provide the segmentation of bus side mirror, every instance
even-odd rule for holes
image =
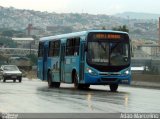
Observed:
[[[131,57],[134,57],[133,46],[132,42],[131,44],[130,42],[131,49],[130,47],[131,53]]]
[[[131,53],[131,57],[134,57],[133,46],[131,46],[130,53]]]

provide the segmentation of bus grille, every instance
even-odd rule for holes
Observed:
[[[117,78],[101,78],[102,81],[107,82],[116,82],[117,80]]]
[[[103,76],[107,76],[116,75],[120,75],[120,73],[100,73],[99,75]]]

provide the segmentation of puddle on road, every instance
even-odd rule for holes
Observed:
[[[81,104],[81,101],[86,101],[87,105],[90,110],[94,110],[94,104],[95,102],[108,103],[114,104],[123,105],[126,107],[128,106],[129,98],[129,93],[125,92],[118,92],[114,93],[109,91],[97,89],[79,90],[77,90],[72,87],[63,87],[56,89],[57,88],[50,89],[46,86],[47,87],[41,87],[37,88],[37,94],[41,96],[41,97],[45,97],[47,101],[48,100],[52,101],[52,97],[56,98],[57,99],[65,102],[66,100],[66,103],[71,101],[77,103]],[[47,100],[46,96],[47,97],[49,98]]]

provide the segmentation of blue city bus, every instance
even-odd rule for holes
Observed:
[[[59,35],[40,38],[39,44],[38,57],[38,66],[37,72],[38,78],[44,81],[47,81],[49,87],[59,88],[61,83],[66,83],[70,84],[73,83],[75,88],[79,89],[88,88],[92,85],[110,85],[110,90],[114,92],[117,91],[119,84],[130,84],[131,80],[131,69],[130,65],[131,61],[131,50],[130,39],[128,33],[119,31],[105,30],[88,30],[90,31],[85,31],[66,34]]]

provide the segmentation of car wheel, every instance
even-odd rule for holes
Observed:
[[[15,78],[13,81],[14,82],[16,82]]]
[[[3,75],[2,80],[3,78],[3,82],[6,82],[6,79]]]
[[[20,84],[22,81],[22,77],[20,77],[19,80]]]

